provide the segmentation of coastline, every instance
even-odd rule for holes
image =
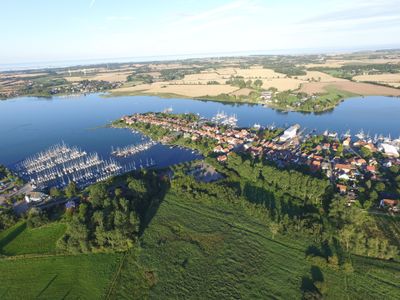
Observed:
[[[369,95],[363,95],[352,93],[346,93],[348,94],[338,99],[334,105],[327,106],[319,110],[310,110],[302,108],[290,107],[283,107],[270,102],[270,103],[250,101],[249,99],[238,100],[222,99],[220,95],[210,96],[191,97],[183,95],[171,93],[152,93],[140,91],[130,92],[105,91],[99,92],[71,94],[66,93],[53,95],[36,94],[20,95],[13,97],[0,99],[0,101],[4,101],[27,97],[33,97],[49,99],[55,97],[63,98],[78,97],[96,94],[103,98],[124,97],[133,96],[131,97],[141,96],[159,97],[165,99],[172,99],[193,100],[205,102],[216,102],[237,105],[245,104],[248,105],[258,105],[285,113],[293,112],[306,113],[314,113],[316,114],[328,112],[333,110],[343,102],[349,99],[359,97],[363,98],[373,96],[378,96],[396,98],[400,99],[400,96],[392,95],[377,95],[373,94]]]

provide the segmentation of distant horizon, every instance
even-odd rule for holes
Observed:
[[[112,4],[104,0],[77,0],[61,1],[43,0],[39,1],[5,0],[0,2],[0,10],[3,14],[0,20],[0,26],[6,29],[1,32],[0,65],[17,66],[42,63],[98,60],[103,61],[123,58],[148,59],[172,57],[187,57],[225,55],[232,53],[290,53],[346,51],[383,48],[387,45],[400,45],[400,15],[396,9],[398,0],[333,0],[329,1],[307,0],[300,1],[288,0],[277,1],[267,0],[206,0],[200,1],[172,0],[168,1],[156,0],[141,2],[125,0],[116,0]]]
[[[23,71],[43,69],[64,68],[70,67],[87,66],[102,64],[125,63],[144,63],[156,61],[167,61],[193,59],[202,59],[224,57],[258,56],[283,55],[334,55],[364,51],[366,52],[400,50],[400,44],[395,45],[370,46],[355,48],[316,49],[311,48],[293,49],[261,50],[238,51],[226,52],[200,53],[177,54],[155,55],[142,56],[122,57],[89,58],[71,59],[48,61],[31,61],[8,63],[0,63],[0,72],[15,71]]]

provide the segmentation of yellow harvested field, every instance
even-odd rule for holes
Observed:
[[[253,78],[262,78],[260,79],[267,78],[267,79],[274,78],[282,78],[287,76],[284,74],[278,73],[272,70],[273,69],[255,68],[251,68],[249,69],[236,69],[236,75],[238,76],[242,76],[246,78],[252,79]]]
[[[284,74],[277,73],[270,69],[265,69],[261,67],[257,67],[255,68],[246,69],[234,68],[225,68],[217,69],[213,71],[202,72],[194,74],[185,75],[185,77],[181,80],[173,81],[173,83],[178,84],[206,84],[210,81],[216,81],[221,84],[225,84],[228,79],[232,76],[242,76],[246,80],[251,80],[260,79],[264,81],[267,80],[273,80],[279,78],[283,78],[287,76]]]
[[[315,63],[305,64],[306,68],[322,67],[333,68],[339,68],[347,63],[346,62],[345,60],[337,60],[329,59],[325,61],[319,64],[320,63]]]
[[[305,83],[301,85],[300,91],[309,94],[321,93],[325,93],[328,87],[333,87],[339,90],[345,91],[360,95],[372,95],[395,96],[400,96],[400,89],[398,89],[366,83],[347,81],[341,81],[337,82],[315,82]]]
[[[121,88],[111,91],[117,93],[131,93],[133,94],[139,92],[145,94],[174,94],[189,97],[214,96],[224,93],[228,94],[238,89],[234,87],[227,85],[178,85],[159,82],[158,83],[148,84],[143,84],[132,87]]]
[[[331,82],[342,81],[346,81],[345,79],[337,78],[325,73],[317,71],[307,71],[307,75],[299,76],[297,76],[298,79],[306,81],[313,80],[313,79],[317,81],[324,82]]]
[[[305,82],[303,81],[298,79],[290,78],[274,78],[276,79],[263,80],[263,88],[266,89],[273,87],[277,88],[279,90],[277,91],[295,90],[299,88],[301,84]]]
[[[306,64],[306,68],[320,67],[335,68],[339,68],[345,65],[364,64],[384,64],[388,63],[395,64],[400,64],[400,59],[398,58],[385,58],[369,59],[365,58],[367,59],[354,59],[350,60],[336,59],[338,60],[333,59],[329,59],[324,62],[320,64],[316,63]]]
[[[101,80],[113,82],[122,81],[126,81],[127,76],[133,73],[131,72],[108,72],[106,73],[99,73],[94,75],[80,76],[67,76],[64,78],[68,81],[73,82],[84,80]]]
[[[33,73],[29,74],[19,73],[12,73],[8,74],[0,74],[0,79],[4,79],[19,78],[31,78],[43,76],[48,75],[48,73]]]
[[[217,74],[224,76],[224,75],[227,76],[236,75],[236,70],[233,68],[220,68],[215,70]]]
[[[357,81],[367,81],[381,83],[391,85],[397,88],[400,84],[400,73],[396,74],[385,74],[367,75],[363,75],[355,76],[353,79]]]
[[[182,81],[185,82],[189,82],[206,81],[217,80],[215,81],[222,80],[226,81],[230,76],[222,76],[218,74],[215,72],[205,72],[201,73],[185,75]]]

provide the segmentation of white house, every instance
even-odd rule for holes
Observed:
[[[31,192],[26,195],[25,196],[25,200],[27,203],[36,202],[40,202],[45,200],[49,198],[49,196],[43,193],[39,192]]]
[[[296,124],[297,125],[294,125],[285,130],[285,131],[281,137],[280,135],[280,140],[281,142],[285,142],[296,137],[298,129],[300,128],[300,125]]]
[[[396,147],[392,145],[384,143],[383,142],[380,146],[380,150],[384,152],[387,155],[393,157],[399,157],[399,155],[398,151]]]

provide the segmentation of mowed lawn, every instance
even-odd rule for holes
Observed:
[[[93,254],[89,255],[63,256],[57,256],[34,258],[0,259],[0,299],[102,299],[106,295],[109,284],[117,267],[120,257],[118,254]]]
[[[56,222],[37,228],[28,228],[25,222],[20,222],[0,234],[0,254],[6,256],[0,260],[0,299],[101,299],[105,297],[111,281],[117,269],[121,254],[57,255],[56,243],[66,230],[66,224]]]
[[[319,267],[306,258],[306,251],[312,243],[303,237],[276,236],[273,240],[267,227],[245,212],[242,208],[220,203],[201,203],[189,198],[179,199],[171,190],[159,208],[157,213],[142,237],[142,249],[127,255],[112,293],[113,299],[130,298],[172,299],[300,299],[304,290],[309,288],[309,282],[317,278],[324,283],[325,297],[331,299],[398,299],[400,295],[400,264],[396,262],[385,262],[353,256],[354,272],[349,274],[335,270],[327,266]]]
[[[25,222],[21,222],[5,231],[0,234],[0,253],[3,255],[12,256],[26,254],[50,254],[56,252],[56,242],[64,233],[66,229],[66,225],[62,223],[53,223],[37,228],[28,228]]]

